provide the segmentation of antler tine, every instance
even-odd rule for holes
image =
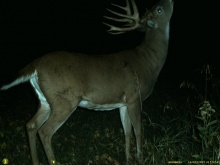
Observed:
[[[126,0],[126,5],[125,7],[115,4],[112,3],[112,5],[121,9],[127,12],[125,13],[127,14],[123,14],[110,10],[111,9],[107,9],[108,11],[118,16],[123,17],[124,17],[123,19],[119,19],[110,17],[104,16],[105,18],[119,22],[127,22],[131,23],[132,21],[130,17],[131,15],[130,4],[128,0]],[[125,19],[128,18],[130,19]]]
[[[131,0],[131,5],[132,3],[134,15],[133,15],[136,19],[137,17],[139,21],[139,14],[137,6],[134,0]],[[128,1],[129,0],[127,0],[127,1]]]
[[[111,28],[107,31],[111,34],[121,34],[125,32],[126,31],[122,31],[122,29],[118,27],[110,25],[111,24],[103,23],[104,24],[109,27]]]
[[[140,20],[139,16],[138,9],[134,0],[131,0],[131,7],[130,6],[129,0],[126,0],[126,6],[124,7],[119,5],[113,4],[112,5],[121,9],[127,12],[125,13],[127,14],[123,14],[107,9],[107,10],[115,15],[119,16],[124,18],[116,18],[104,16],[106,18],[114,21],[121,22],[126,22],[129,24],[125,24],[124,27],[117,27],[106,23],[102,23],[110,27],[111,28],[107,31],[110,33],[111,31],[111,34],[119,34],[136,29],[140,26]],[[132,6],[133,10],[133,14],[132,15],[131,8]]]
[[[116,4],[112,4],[112,5],[121,9],[125,11],[126,11],[127,15],[131,15],[130,5],[129,0],[126,0],[126,6],[124,7]]]
[[[132,23],[133,21],[129,19],[123,18],[119,19],[121,18],[114,18],[106,16],[102,16],[105,18],[119,22],[127,22]]]

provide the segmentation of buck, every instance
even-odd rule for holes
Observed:
[[[36,115],[26,124],[29,140],[29,142],[33,165],[39,165],[36,146],[36,134],[38,133],[44,148],[49,164],[56,164],[55,157],[51,144],[51,139],[53,135],[76,109],[78,106],[89,109],[105,111],[119,108],[121,120],[125,136],[125,148],[126,162],[128,163],[130,159],[130,141],[132,129],[133,128],[136,140],[137,156],[137,160],[141,163],[143,158],[141,136],[142,138],[141,127],[141,119],[142,103],[151,93],[158,76],[164,64],[167,55],[169,39],[169,24],[173,9],[173,0],[161,0],[150,10],[146,12],[142,18],[139,17],[138,8],[133,0],[127,1],[126,6],[113,5],[121,10],[124,10],[126,14],[122,14],[111,10],[108,11],[122,18],[105,17],[108,19],[119,22],[128,23],[123,26],[115,26],[105,23],[106,25],[110,27],[109,32],[114,34],[118,34],[138,29],[145,32],[145,37],[140,45],[130,50],[125,50],[114,54],[91,56],[84,54],[80,54],[64,52],[58,52],[50,53],[34,61],[22,70],[16,80],[9,84],[2,87],[1,90],[5,90],[21,83],[29,81],[38,97],[40,105]]]

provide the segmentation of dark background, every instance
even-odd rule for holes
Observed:
[[[19,0],[17,1],[2,1],[0,6],[1,16],[1,50],[0,71],[1,83],[18,72],[23,67],[36,58],[46,53],[62,50],[66,51],[79,52],[90,54],[101,54],[114,52],[135,47],[142,41],[143,33],[135,31],[120,35],[113,35],[106,33],[107,27],[101,23],[105,20],[102,15],[109,15],[105,8],[113,8],[110,3],[121,4],[125,2],[121,0],[85,0],[75,1],[77,0],[68,1],[64,0],[60,1],[25,1]],[[218,58],[219,54],[219,23],[220,19],[219,8],[215,1],[180,0],[176,0],[174,6],[174,13],[171,21],[170,42],[168,57],[165,65],[160,76],[167,78],[173,78],[180,77],[184,78],[191,74],[195,70],[199,70],[203,65],[209,63],[215,70],[217,76],[220,71],[219,62]],[[146,8],[150,8],[158,1],[154,0],[136,0],[141,16]]]
[[[195,116],[197,116],[201,101],[200,97],[204,95],[205,84],[204,77],[195,81],[196,91],[178,88],[185,79],[190,79],[199,75],[203,65],[208,64],[214,68],[212,75],[220,81],[220,69],[219,52],[220,44],[219,40],[220,34],[220,8],[216,0],[175,0],[174,11],[171,21],[169,50],[167,60],[152,94],[143,106],[144,113],[143,114],[144,136],[149,145],[144,144],[145,148],[149,146],[156,151],[163,151],[164,155],[174,155],[178,160],[186,155],[191,159],[191,153],[196,154],[201,152],[198,142],[193,145],[195,139],[191,138],[194,131],[199,133],[196,127],[199,123]],[[109,15],[105,8],[112,8],[111,3],[119,4],[123,5],[125,0],[74,0],[70,1],[64,0],[57,1],[53,0],[31,0],[27,1],[21,0],[12,1],[8,0],[1,0],[0,6],[0,86],[4,83],[10,81],[19,70],[36,58],[46,53],[63,50],[65,51],[80,52],[90,54],[102,54],[120,51],[121,50],[134,48],[142,41],[143,33],[135,31],[120,35],[112,35],[106,32],[108,28],[101,22],[106,21],[102,15]],[[109,143],[113,141],[121,148],[124,143],[118,140],[120,136],[124,139],[124,135],[117,133],[113,137],[108,139],[105,132],[99,138],[94,139],[97,130],[101,130],[121,128],[119,115],[115,115],[119,111],[112,111],[107,113],[88,111],[76,111],[68,121],[73,122],[61,128],[54,138],[55,155],[57,155],[59,160],[72,160],[87,161],[79,164],[88,164],[87,160],[94,160],[95,156],[104,153],[112,152]],[[0,92],[0,133],[3,138],[2,150],[3,156],[9,159],[9,162],[21,162],[28,165],[31,160],[28,156],[30,152],[27,146],[28,141],[24,131],[25,124],[28,122],[37,110],[37,98],[32,90],[30,85],[24,84],[16,87],[10,90]],[[136,0],[141,16],[147,7],[151,8],[158,0]],[[216,105],[213,109],[219,110],[219,90],[210,94],[214,96],[209,98],[211,104]],[[45,158],[43,150],[38,150],[42,153],[40,156],[41,162]],[[219,117],[219,112],[212,115],[217,118]],[[125,159],[118,154],[118,148],[116,154],[120,156],[120,161]],[[154,155],[155,151],[148,155]],[[67,139],[71,138],[74,134],[74,139]],[[169,144],[165,139],[169,139]],[[94,150],[90,150],[93,146]],[[160,147],[165,142],[166,144]],[[160,155],[155,157],[160,158]],[[217,98],[213,99],[215,95]]]

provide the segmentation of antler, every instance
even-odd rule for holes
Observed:
[[[112,5],[121,9],[125,11],[126,13],[127,14],[123,14],[110,10],[111,9],[106,9],[110,12],[116,15],[125,18],[115,18],[104,16],[106,18],[114,21],[121,22],[127,22],[127,24],[123,25],[126,27],[120,27],[114,26],[106,23],[102,23],[110,27],[110,29],[108,31],[109,33],[114,34],[120,34],[125,32],[128,31],[134,30],[140,27],[140,20],[139,16],[138,9],[134,0],[131,0],[131,7],[130,6],[129,0],[126,0],[126,5],[125,7],[114,4],[112,4]],[[131,8],[132,6],[133,10],[133,14],[132,15]]]

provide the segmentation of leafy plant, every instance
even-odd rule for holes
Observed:
[[[199,132],[199,137],[196,136],[195,131],[193,131],[193,135],[192,136],[195,141],[200,143],[202,147],[202,152],[199,154],[192,155],[192,157],[200,159],[205,159],[212,160],[217,159],[218,152],[217,154],[215,151],[216,146],[218,146],[219,136],[220,138],[219,129],[219,124],[218,120],[212,118],[213,114],[214,116],[215,111],[210,104],[209,101],[204,101],[203,105],[199,109],[199,115],[194,116],[199,120],[197,124],[197,128]]]
[[[180,85],[181,89],[182,87],[186,87],[195,91],[201,103],[202,103],[199,109],[198,114],[194,116],[197,119],[195,125],[196,128],[193,128],[193,134],[192,136],[195,142],[199,144],[201,148],[201,152],[200,152],[196,154],[192,154],[192,157],[199,160],[215,160],[219,159],[220,149],[219,142],[220,136],[219,131],[220,127],[219,126],[219,122],[215,117],[216,110],[214,109],[210,103],[209,99],[208,99],[211,94],[209,94],[209,84],[210,80],[212,80],[213,76],[211,72],[211,68],[209,64],[205,65],[204,65],[201,71],[201,75],[205,75],[205,83],[203,87],[204,91],[202,92],[198,89],[196,85],[191,82],[187,81],[185,81]]]

